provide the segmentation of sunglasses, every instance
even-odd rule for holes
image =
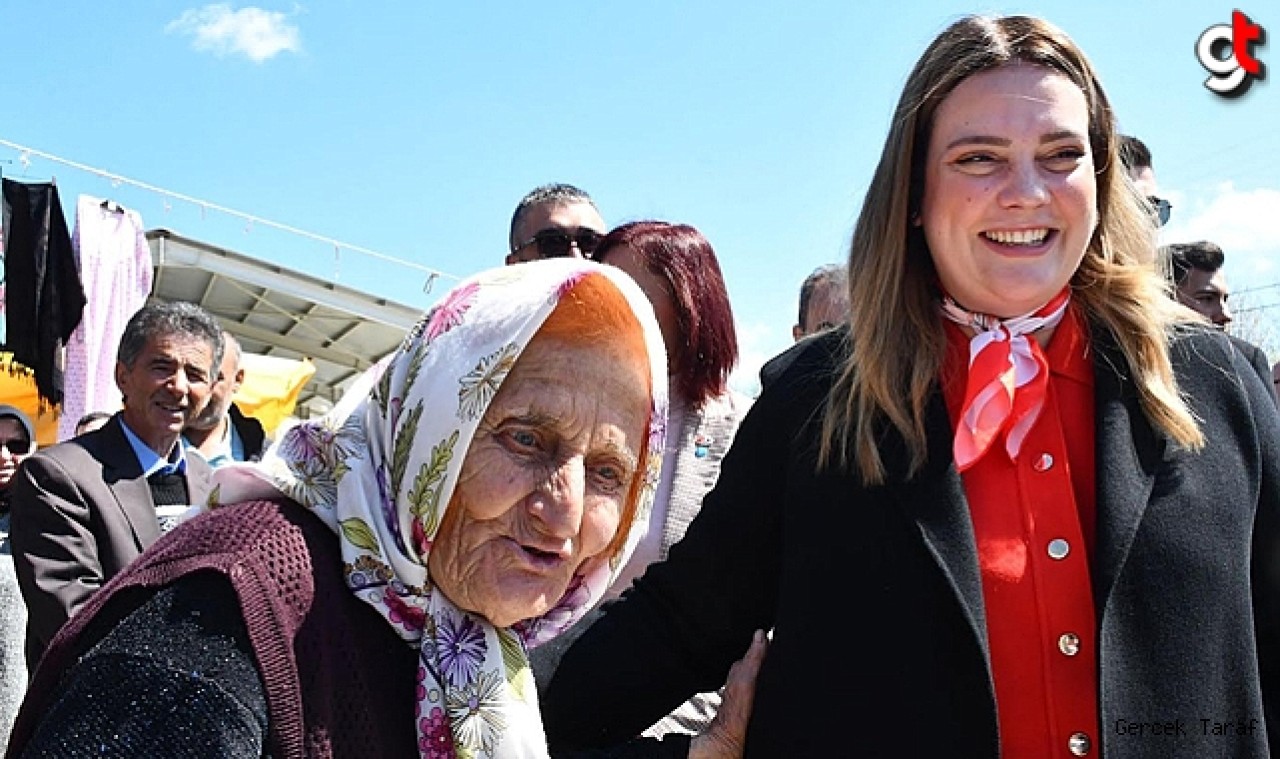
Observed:
[[[31,440],[22,439],[15,439],[11,440],[0,440],[0,448],[7,452],[11,456],[21,456],[29,454],[32,448]]]
[[[575,245],[584,257],[589,257],[598,247],[604,236],[594,230],[580,228],[573,232],[556,229],[549,229],[541,231],[517,246],[513,252],[521,250],[531,245],[537,245],[539,256],[545,258],[571,257],[571,246]]]
[[[1151,206],[1158,220],[1160,226],[1164,226],[1170,218],[1172,205],[1168,200],[1154,196],[1148,196],[1147,200]]]

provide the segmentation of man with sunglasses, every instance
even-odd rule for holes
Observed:
[[[10,526],[10,486],[18,467],[35,449],[35,436],[32,423],[22,411],[10,405],[0,405],[0,747],[7,744],[12,724],[26,691],[27,669],[24,658],[24,647],[27,612],[17,582],[9,536]]]
[[[1120,135],[1118,149],[1120,159],[1140,193],[1147,198],[1158,226],[1162,227],[1169,221],[1172,205],[1168,200],[1158,196],[1156,182],[1150,150],[1141,140],[1130,135]]]
[[[526,194],[518,204],[512,217],[509,238],[510,251],[504,260],[508,264],[559,257],[590,258],[607,230],[605,223],[594,202],[586,192],[569,184],[554,183],[540,186]]]

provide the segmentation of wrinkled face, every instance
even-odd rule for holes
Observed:
[[[511,245],[521,245],[539,233],[550,230],[561,231],[572,235],[581,230],[591,230],[602,236],[608,231],[605,223],[594,205],[588,202],[574,202],[566,204],[540,203],[527,208],[516,226]],[[505,260],[509,264],[542,259],[537,244],[530,244],[511,252]],[[570,256],[583,259],[588,256],[574,244],[570,248]]]
[[[585,572],[588,560],[605,560],[604,551],[617,533],[631,482],[636,475],[650,407],[648,367],[614,350],[535,337],[520,357],[490,405],[469,448],[449,508],[427,559],[431,579],[457,607],[483,615],[499,628],[543,614],[559,602],[575,574]]]
[[[1230,292],[1221,269],[1211,272],[1191,267],[1177,289],[1177,297],[1180,302],[1203,315],[1216,325],[1223,328],[1234,320],[1228,302]]]
[[[115,373],[116,382],[125,400],[122,419],[157,455],[167,456],[184,428],[203,410],[211,391],[214,346],[198,338],[184,335],[163,335],[149,339],[131,367],[117,361]]]
[[[34,449],[24,427],[18,420],[11,417],[0,417],[0,443],[4,444],[0,451],[0,489],[7,489],[10,485],[18,466]]]
[[[1067,284],[1081,262],[1098,221],[1094,161],[1088,139],[1089,115],[1085,94],[1068,79],[1048,68],[1030,65],[1010,65],[972,75],[956,87],[938,107],[928,149],[921,222],[942,287],[964,308],[1005,318],[1021,315],[1042,307]]]
[[[673,375],[679,372],[677,364],[680,353],[678,349],[682,345],[676,301],[665,278],[649,270],[644,261],[629,245],[611,246],[599,260],[603,263],[616,267],[627,273],[640,287],[652,305],[660,328],[668,358],[668,372]]]

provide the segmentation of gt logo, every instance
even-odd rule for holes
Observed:
[[[1239,97],[1247,91],[1254,81],[1264,79],[1266,68],[1254,55],[1253,47],[1265,45],[1266,33],[1264,28],[1254,23],[1241,11],[1233,10],[1231,25],[1221,24],[1211,26],[1202,33],[1196,44],[1196,56],[1200,63],[1211,75],[1204,83],[1205,87],[1219,95],[1230,98]]]

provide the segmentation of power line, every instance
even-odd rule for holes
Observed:
[[[429,292],[434,281],[440,277],[461,282],[461,277],[385,254],[374,250],[342,241],[197,198],[153,185],[0,138],[0,144],[20,152],[19,162],[26,168],[30,163],[30,156],[35,156],[104,178],[116,185],[125,184],[150,192],[197,206],[203,211],[211,210],[240,219],[252,225],[261,225],[333,246],[336,255],[342,250],[358,253],[422,272],[428,275],[423,287],[424,292]]]
[[[1271,289],[1280,288],[1280,281],[1268,284],[1242,289],[1232,292],[1233,298],[1242,295]]]

